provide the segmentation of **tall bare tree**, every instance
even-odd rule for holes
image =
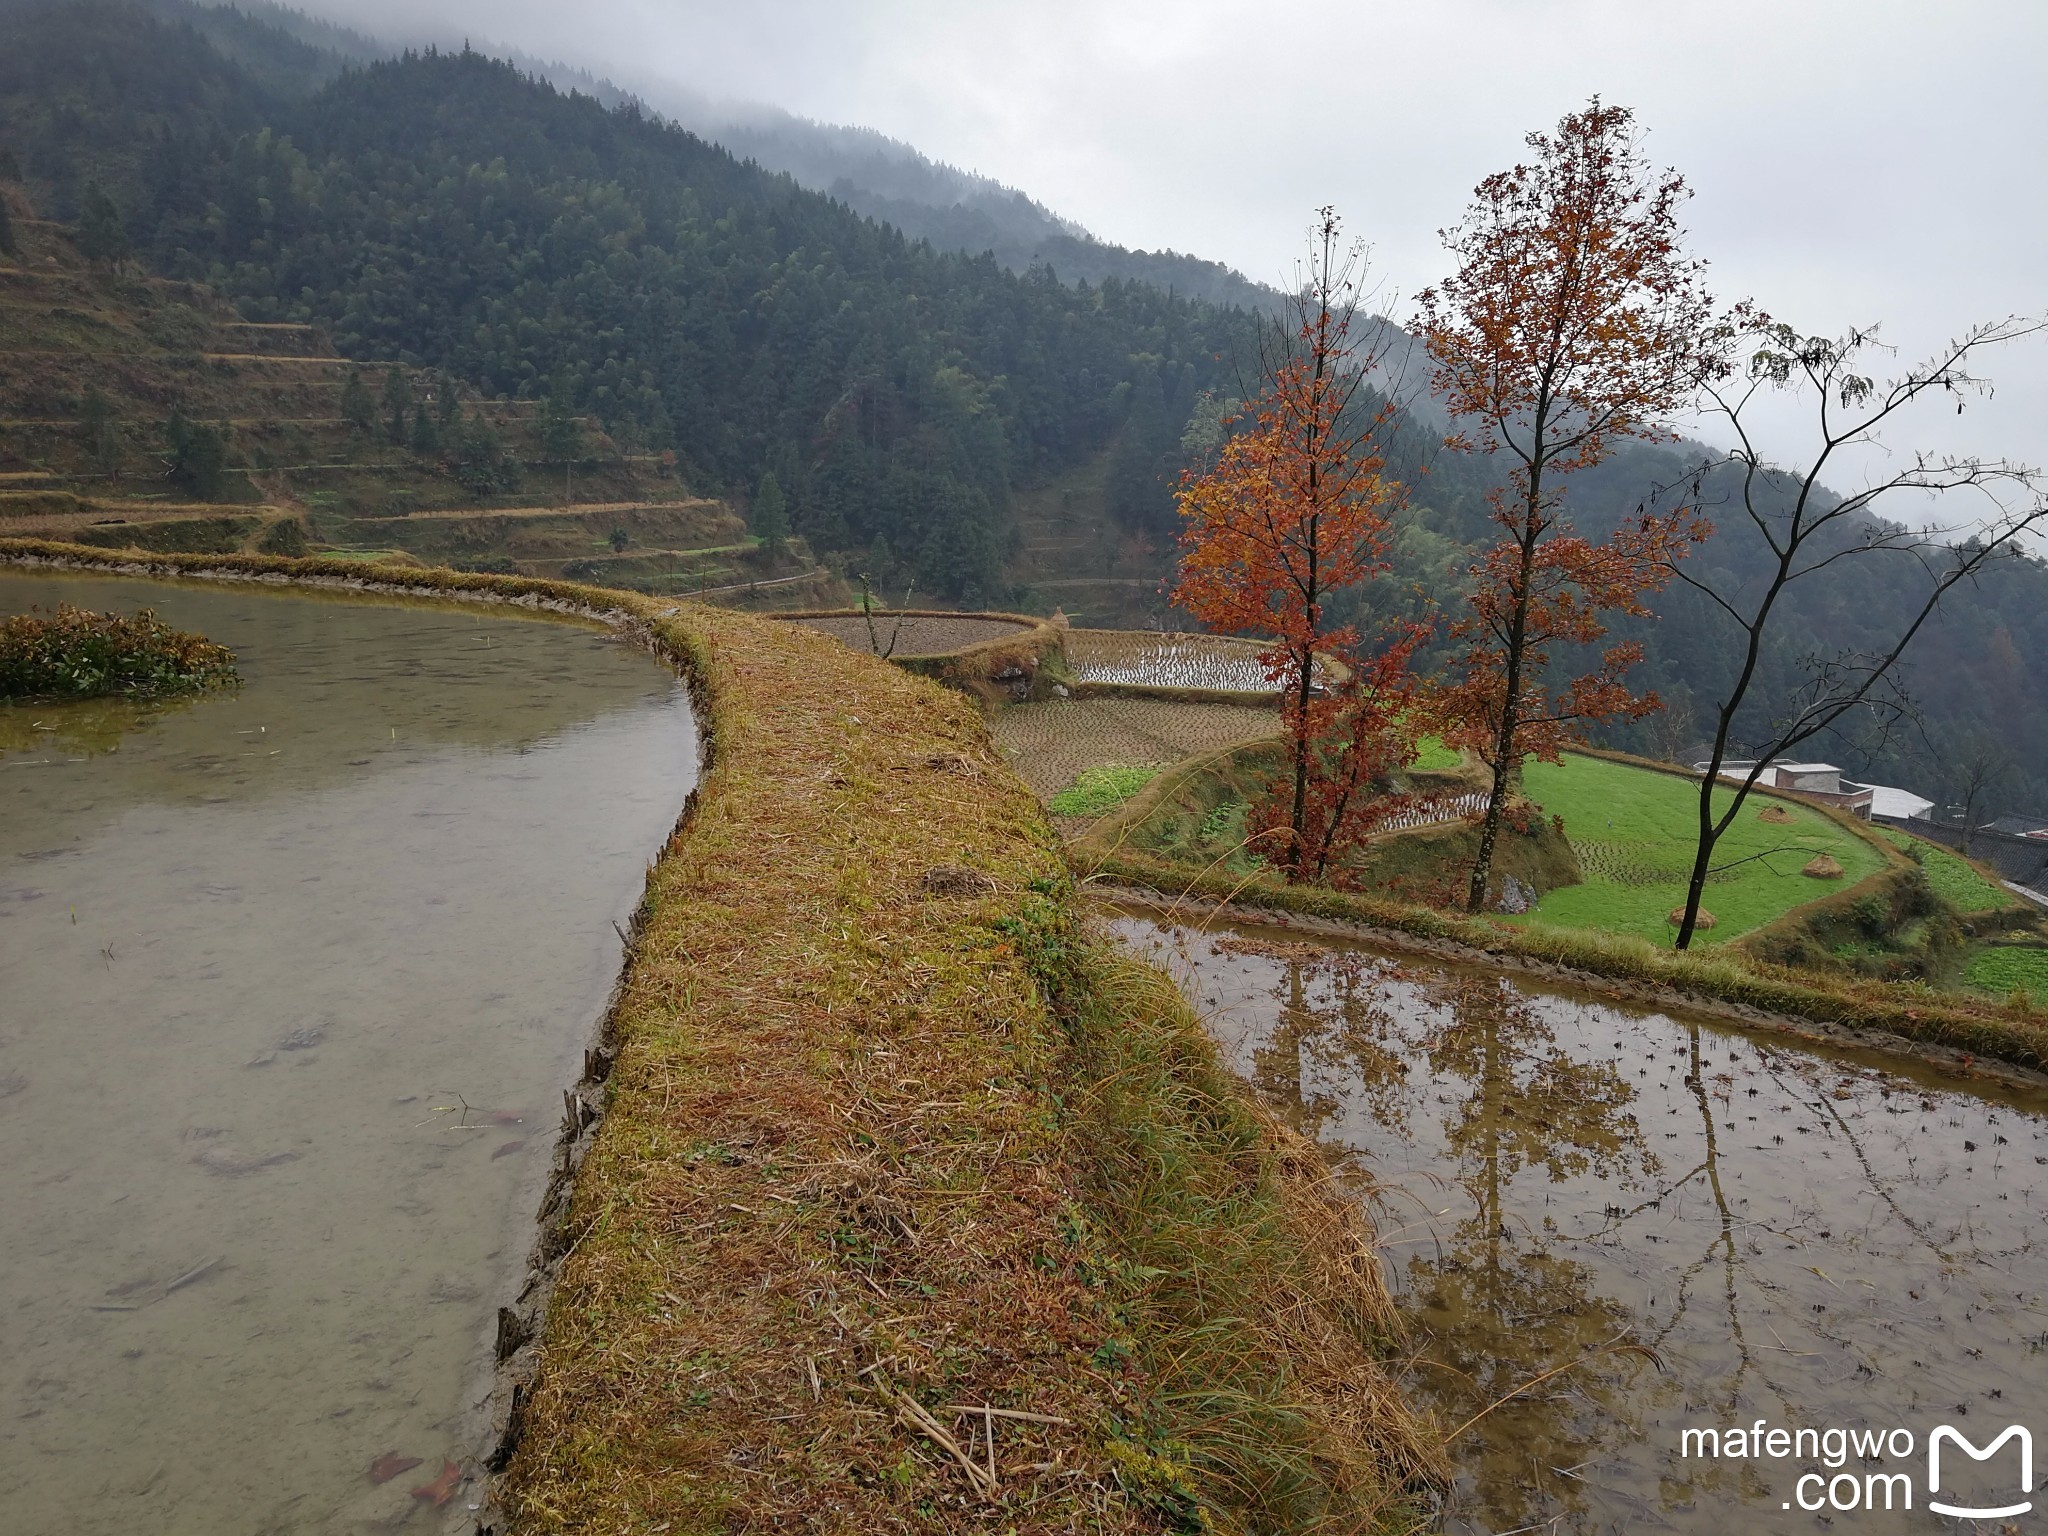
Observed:
[[[2043,330],[2040,320],[2012,319],[1977,326],[1924,363],[1886,381],[1862,372],[1872,355],[1885,353],[1874,330],[1853,330],[1839,338],[1802,335],[1786,325],[1757,318],[1727,328],[1723,368],[1702,383],[1708,413],[1736,444],[1723,457],[1702,464],[1676,494],[1696,504],[1714,482],[1734,481],[1728,500],[1769,550],[1762,576],[1748,581],[1674,564],[1670,572],[1734,626],[1737,662],[1714,712],[1712,748],[1699,788],[1696,851],[1676,947],[1690,947],[1717,844],[1768,767],[1855,715],[1882,723],[1902,720],[1910,706],[1898,686],[1898,662],[1947,597],[1993,561],[2013,555],[2025,533],[2048,524],[2040,472],[2008,460],[1913,453],[1840,498],[1823,488],[1822,476],[1882,438],[1916,406],[1965,401],[1990,387],[1972,368],[1980,354]],[[1780,698],[1759,697],[1759,676],[1788,592],[1843,565],[1874,560],[1911,561],[1923,576],[1919,591],[1877,646],[1808,657],[1801,680]],[[1768,458],[1756,436],[1760,399],[1785,392],[1797,397],[1809,434],[1807,455],[1797,467],[1781,467]],[[1973,501],[1975,514],[1959,525],[1923,518],[1915,527],[1884,520],[1877,511],[1910,498]],[[1770,712],[1758,740],[1741,741],[1738,732],[1762,705]],[[1722,769],[1739,746],[1750,765],[1731,785],[1722,783]]]
[[[2016,766],[2014,757],[2006,744],[1990,733],[1974,732],[1951,748],[1948,754],[1947,786],[1952,789],[1961,810],[1959,851],[1968,857],[1981,813],[1991,792]]]

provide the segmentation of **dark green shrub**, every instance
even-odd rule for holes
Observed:
[[[237,684],[233,653],[225,646],[160,623],[149,608],[131,617],[60,604],[53,615],[43,616],[35,611],[0,621],[0,698],[157,697]]]
[[[304,527],[296,517],[287,517],[270,524],[256,544],[256,548],[261,553],[291,557],[303,556],[308,548]]]

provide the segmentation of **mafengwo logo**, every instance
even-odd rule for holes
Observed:
[[[1746,1427],[1686,1429],[1681,1435],[1681,1459],[1696,1460],[1806,1463],[1808,1468],[1793,1481],[1781,1508],[1842,1513],[1922,1508],[1939,1515],[1972,1520],[2013,1519],[2033,1510],[2033,1446],[2029,1428],[2009,1424],[1982,1445],[1951,1425],[1937,1425],[1925,1438],[1924,1463],[1915,1455],[1920,1445],[1911,1429],[1789,1429],[1761,1419]],[[1977,1469],[2001,1457],[2000,1466]],[[1924,1486],[1915,1482],[1924,1465]],[[1848,1470],[1852,1457],[1862,1470]]]

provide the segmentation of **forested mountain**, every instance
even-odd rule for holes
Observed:
[[[1915,642],[1897,679],[1914,718],[1902,722],[1873,710],[1850,716],[1835,735],[1814,739],[1803,752],[1841,765],[1850,777],[1910,787],[1938,802],[1961,801],[1968,776],[1989,773],[1989,800],[2001,810],[2048,811],[2048,560],[2018,552],[1993,562],[1973,585],[1958,588]],[[1749,706],[1739,721],[1736,746],[1766,738],[1808,680],[1812,662],[1887,649],[1924,598],[1931,576],[1916,555],[1901,551],[1839,559],[1823,577],[1786,588]],[[1667,707],[1635,726],[1610,729],[1603,743],[1665,759],[1689,761],[1704,757],[1719,700],[1740,659],[1740,633],[1707,597],[1675,582],[1653,600],[1654,618],[1617,622],[1613,637],[1640,641],[1645,659],[1630,675],[1638,686],[1656,689]],[[1445,453],[1434,457],[1428,475],[1407,474],[1419,491],[1396,582],[1378,584],[1372,603],[1401,602],[1403,580],[1421,579],[1440,592],[1454,583],[1472,547],[1488,537],[1485,494],[1491,470],[1484,462]],[[1568,478],[1564,502],[1578,530],[1602,537],[1643,506],[1656,487],[1679,485],[1690,468],[1713,455],[1696,443],[1627,444],[1606,463]],[[1770,553],[1744,516],[1731,472],[1706,479],[1700,505],[1716,534],[1689,556],[1689,569],[1721,592],[1754,594],[1767,575]],[[1867,524],[1845,524],[1833,548],[1859,541]],[[1769,488],[1788,506],[1793,489],[1787,481]]]
[[[1214,303],[1264,309],[1277,302],[1278,294],[1221,264],[1173,251],[1138,251],[1107,244],[1013,188],[929,159],[910,146],[870,130],[819,124],[771,109],[735,109],[650,87],[644,94],[656,108],[737,153],[842,200],[856,210],[945,250],[992,251],[1001,263],[1020,272],[1045,264],[1064,282],[1140,281]]]
[[[124,246],[158,273],[210,282],[250,319],[321,325],[346,357],[446,370],[483,395],[569,402],[630,448],[676,451],[691,487],[744,502],[771,470],[810,545],[899,588],[969,604],[1020,601],[1021,506],[1082,507],[1075,541],[1103,551],[1091,573],[1152,603],[1176,533],[1170,483],[1238,380],[1251,318],[1195,299],[1173,278],[1071,282],[890,228],[847,201],[996,209],[991,227],[1062,230],[1050,214],[874,138],[825,130],[772,147],[774,120],[745,151],[798,169],[781,175],[618,99],[614,108],[473,52],[374,57],[381,44],[175,0],[0,0],[0,176],[12,157],[36,201],[112,261]],[[1949,797],[1967,760],[2005,754],[1998,808],[2048,809],[2048,566],[2014,558],[1963,593],[1923,639],[1905,677],[1927,730],[1815,746],[1859,774]],[[1360,608],[1451,607],[1485,523],[1490,465],[1434,450],[1435,427],[1409,424],[1392,467],[1415,491],[1396,549],[1397,571]],[[1674,588],[1634,631],[1648,651],[1637,680],[1661,690],[1673,707],[1614,742],[1681,758],[1695,751],[1733,643],[1702,601]],[[1758,718],[1795,685],[1805,661],[1885,638],[1919,575],[1908,561],[1844,562],[1789,601]],[[1570,484],[1569,507],[1586,532],[1601,533],[1679,471],[1690,449],[1633,447]],[[1756,571],[1762,550],[1725,517],[1723,533],[1694,558],[1731,576]],[[800,186],[862,162],[863,191],[836,198]],[[1044,607],[1081,581],[1033,587]]]
[[[940,250],[994,253],[1000,263],[1020,273],[1045,264],[1064,282],[1142,281],[1211,303],[1268,309],[1280,296],[1219,263],[1170,251],[1148,252],[1108,244],[1013,187],[930,159],[914,147],[867,128],[818,123],[769,105],[719,100],[671,81],[646,78],[625,87],[585,70],[487,45],[483,49],[567,93],[584,94],[610,108],[635,106],[833,198]],[[262,82],[284,93],[307,94],[350,66],[397,58],[404,49],[264,0],[219,4],[190,0],[145,0],[160,16],[188,23]],[[455,33],[435,39],[430,29],[424,34],[444,48],[463,50],[467,41]]]
[[[482,55],[425,53],[348,71],[302,100],[272,92],[188,25],[163,22],[120,0],[7,6],[0,60],[0,136],[46,209],[73,218],[110,196],[127,243],[158,272],[210,281],[254,320],[319,322],[346,355],[444,368],[490,394],[546,396],[556,382],[619,439],[675,449],[698,484],[742,495],[773,469],[799,530],[825,549],[868,549],[929,592],[977,603],[1002,596],[1011,487],[1080,462],[1125,429],[1133,398],[1168,402],[1137,425],[1170,451],[1196,391],[1214,378],[1242,319],[1135,282],[1075,287],[913,241],[676,128],[558,91]]]

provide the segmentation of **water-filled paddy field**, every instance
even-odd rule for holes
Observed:
[[[1112,918],[1124,940],[1177,972],[1227,1057],[1285,1116],[1356,1169],[1410,1333],[1404,1387],[1452,1439],[1457,1479],[1443,1522],[1450,1532],[1734,1532],[2026,1530],[2026,1524],[1960,1525],[1927,1505],[2008,1510],[2025,1501],[2016,1442],[1981,1464],[1946,1439],[1938,1489],[1930,1487],[1929,1436],[1946,1424],[1985,1449],[2010,1425],[2048,1431],[2047,1094],[1883,1054],[1811,1048],[1788,1037],[1632,1008],[1529,983],[1266,930],[1173,926],[1134,908]]]
[[[621,963],[619,935],[697,771],[688,700],[670,670],[591,625],[517,617],[502,607],[396,602],[232,586],[0,574],[0,613],[67,602],[130,611],[140,606],[236,648],[244,688],[164,708],[110,703],[0,707],[0,1229],[0,1527],[11,1533],[357,1532],[393,1519],[436,1530],[467,1515],[496,1310],[519,1286],[568,1085]]]

